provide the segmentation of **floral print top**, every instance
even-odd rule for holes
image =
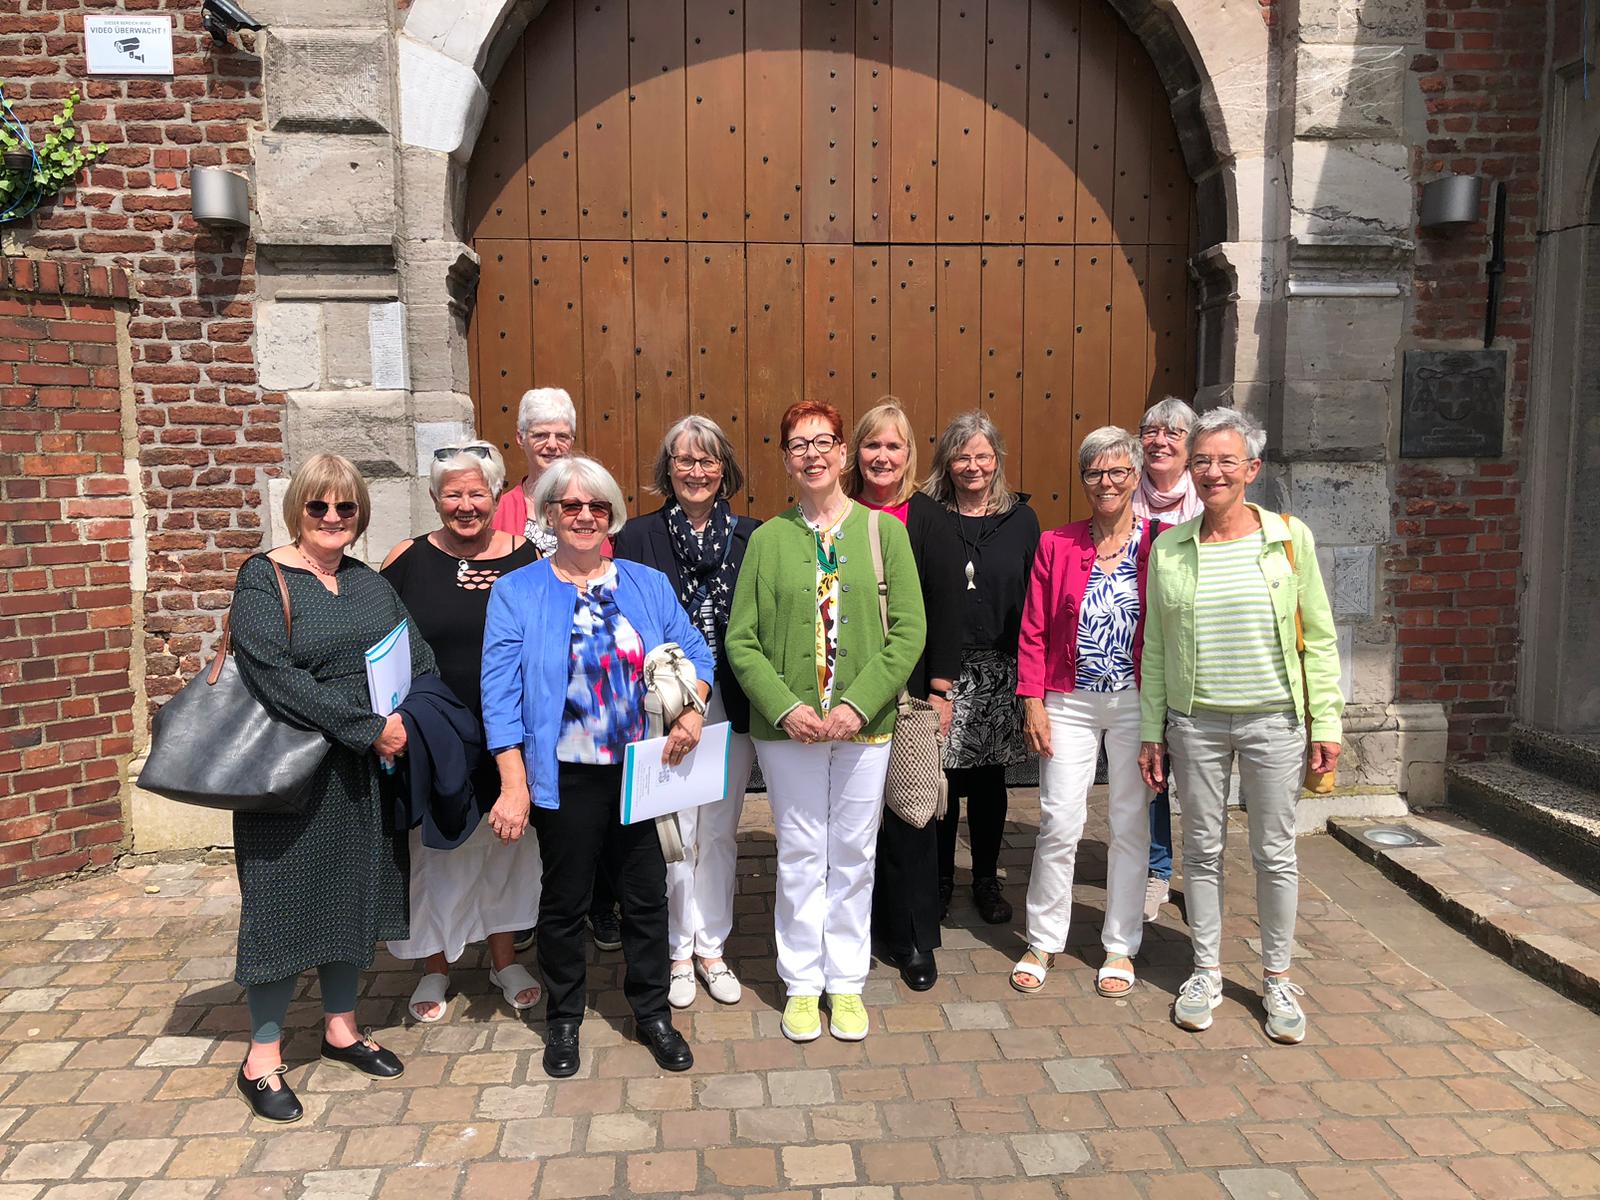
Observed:
[[[816,587],[817,605],[816,636],[816,669],[821,711],[826,714],[831,705],[838,645],[838,623],[840,592],[838,555],[835,544],[850,509],[848,504],[837,522],[829,529],[807,522],[814,535],[817,561]]]
[[[618,573],[614,562],[586,588],[577,590],[570,646],[569,677],[556,756],[559,762],[590,764],[622,764],[626,745],[645,736],[646,724],[642,671],[645,654],[643,640],[615,603]]]
[[[1075,689],[1103,693],[1134,688],[1136,683],[1132,646],[1140,615],[1138,579],[1138,559],[1144,523],[1137,520],[1122,561],[1108,574],[1096,561],[1079,610]]]

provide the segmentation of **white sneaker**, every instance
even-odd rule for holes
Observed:
[[[1273,1040],[1287,1044],[1297,1044],[1304,1040],[1307,1026],[1306,1016],[1296,998],[1305,994],[1304,990],[1284,976],[1263,976],[1264,1006],[1267,1014],[1266,1031]]]
[[[1173,1018],[1176,1025],[1186,1030],[1198,1032],[1209,1028],[1213,1022],[1212,1012],[1222,1001],[1222,988],[1220,974],[1214,976],[1210,971],[1196,970],[1183,984],[1174,1003]]]
[[[693,1003],[696,994],[695,975],[692,964],[673,964],[669,977],[668,1002],[671,1007],[681,1009],[689,1007]]]
[[[1148,923],[1158,920],[1160,908],[1170,900],[1170,888],[1169,881],[1158,876],[1152,875],[1148,877],[1143,910],[1144,921]]]
[[[707,967],[701,960],[696,960],[694,969],[704,984],[709,995],[720,1004],[729,1005],[738,1003],[742,997],[742,987],[738,979],[725,962],[720,962],[714,967]]]

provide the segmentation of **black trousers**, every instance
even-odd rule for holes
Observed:
[[[946,815],[938,824],[939,874],[941,878],[953,878],[955,853],[960,815],[960,798],[965,796],[972,863],[972,875],[975,880],[996,875],[1007,812],[1008,795],[1005,780],[1005,767],[999,764],[979,767],[948,769],[949,799]]]
[[[667,996],[669,967],[665,863],[654,821],[625,826],[620,822],[621,766],[561,764],[559,771],[559,809],[532,809],[542,857],[542,881],[537,948],[547,996],[547,1020],[582,1020],[585,1010],[588,939],[586,924],[598,872],[605,871],[620,892],[622,944],[625,961],[624,993],[637,1020],[645,1021],[669,1015]]]
[[[939,822],[933,819],[921,829],[914,828],[885,807],[878,837],[872,908],[872,936],[882,950],[904,956],[915,950],[931,951],[941,946],[938,889]]]

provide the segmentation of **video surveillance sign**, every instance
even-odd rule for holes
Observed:
[[[173,71],[173,28],[171,14],[117,15],[84,15],[87,72],[91,75],[119,76],[140,75],[171,75]]]

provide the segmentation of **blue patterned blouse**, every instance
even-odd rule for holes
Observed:
[[[614,564],[584,590],[578,588],[574,610],[567,692],[556,753],[559,762],[590,764],[621,764],[626,745],[643,737],[646,727],[642,673],[645,650],[641,637],[616,605],[617,572]]]
[[[1080,606],[1078,626],[1076,671],[1074,685],[1077,689],[1101,693],[1134,688],[1136,683],[1133,655],[1133,642],[1140,615],[1138,580],[1138,558],[1144,522],[1137,520],[1123,560],[1109,575],[1096,562]]]

